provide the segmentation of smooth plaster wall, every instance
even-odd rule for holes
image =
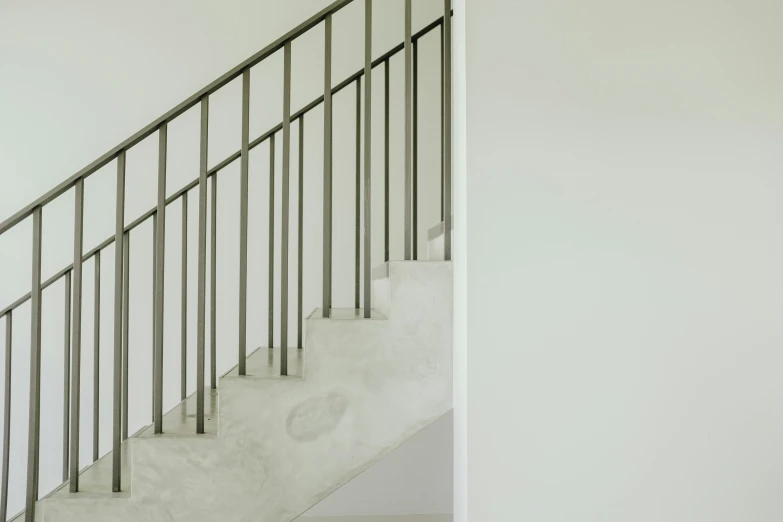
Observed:
[[[783,362],[783,176],[783,34],[780,30],[783,3],[768,0],[535,2],[467,0],[468,336],[468,519],[472,521],[773,521],[783,519],[783,464],[780,366]]]
[[[325,0],[290,2],[192,2],[188,1],[123,3],[86,0],[66,4],[45,0],[32,3],[13,0],[0,4],[0,220],[6,218],[205,85],[328,4]],[[335,97],[334,306],[353,306],[355,92],[352,86]],[[151,224],[147,223],[131,235],[130,432],[148,423],[151,397]],[[62,417],[63,283],[44,291],[41,475],[40,491],[45,492],[60,482]],[[218,373],[236,363],[239,169],[238,161],[219,176],[218,229],[218,302],[217,307]],[[439,185],[439,50],[437,30],[420,41],[420,250],[424,252],[425,230],[438,221],[437,192]],[[252,152],[250,162],[250,194],[248,348],[267,344],[268,147],[264,143]],[[304,315],[321,303],[321,253],[322,111],[317,109],[306,115]],[[29,305],[23,305],[14,316],[14,337],[10,512],[20,509],[24,487],[29,359]],[[166,250],[165,361],[164,410],[179,400],[181,206],[177,203],[168,206]],[[109,449],[111,432],[112,313],[114,268],[113,247],[108,247],[102,258],[101,318],[101,454]],[[392,59],[391,101],[392,259],[402,257],[402,54]],[[28,219],[0,238],[0,309],[29,290],[30,224]],[[241,85],[236,80],[210,99],[210,166],[239,149]],[[323,78],[323,28],[318,27],[293,43],[292,106],[295,110],[321,93]],[[281,120],[282,56],[280,52],[252,71],[251,139]],[[85,182],[85,250],[113,234],[115,163],[110,164]],[[198,116],[196,108],[169,125],[168,193],[173,192],[198,175]],[[126,220],[130,221],[155,204],[157,136],[153,135],[128,153]],[[72,261],[73,194],[71,190],[44,209],[44,279]],[[357,1],[334,17],[333,79],[336,83],[363,66],[363,5]],[[89,462],[92,447],[93,261],[85,263],[82,344],[82,464]],[[374,73],[373,184],[374,221],[373,265],[384,259],[381,222],[383,161],[383,67]],[[188,388],[195,390],[197,193],[192,191],[189,203],[189,338]],[[373,44],[376,56],[403,40],[403,2],[376,2]],[[414,1],[414,31],[441,15],[442,3]],[[281,139],[276,140],[276,271],[279,275]],[[291,231],[296,231],[297,158],[294,153],[291,166]],[[291,241],[290,295],[295,297],[296,241]],[[275,341],[279,343],[279,281],[275,289]],[[289,317],[296,318],[296,299],[291,297]],[[297,144],[299,128],[293,124],[292,145]],[[288,326],[294,343],[296,331],[294,320]]]

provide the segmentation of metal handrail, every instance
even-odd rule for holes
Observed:
[[[302,244],[304,115],[324,103],[324,171],[323,314],[328,318],[331,306],[332,232],[332,97],[350,85],[356,84],[356,231],[355,307],[360,308],[360,267],[364,266],[364,318],[371,315],[371,153],[371,73],[374,68],[384,64],[385,149],[384,260],[389,259],[389,58],[405,50],[405,260],[416,259],[417,181],[418,39],[441,26],[441,118],[442,140],[441,204],[446,236],[450,237],[450,94],[451,0],[444,0],[444,15],[414,34],[411,30],[412,0],[405,0],[405,41],[372,60],[372,0],[365,0],[364,67],[333,87],[331,81],[332,15],[354,0],[338,0],[202,89],[0,224],[0,235],[28,217],[33,216],[33,262],[31,291],[0,311],[0,318],[6,317],[6,361],[11,359],[11,334],[13,311],[28,300],[32,301],[29,423],[25,520],[33,521],[38,493],[40,419],[41,301],[43,290],[66,277],[65,336],[65,357],[72,353],[73,363],[64,367],[63,479],[70,479],[70,492],[78,491],[81,319],[83,263],[95,257],[95,343],[100,329],[100,258],[102,250],[115,242],[113,314],[113,452],[112,491],[120,491],[120,442],[128,437],[128,365],[130,232],[153,217],[153,433],[162,433],[164,260],[166,207],[181,198],[183,202],[182,315],[182,398],[186,394],[185,334],[187,291],[184,283],[187,272],[187,201],[189,191],[198,187],[198,272],[196,434],[204,433],[204,394],[207,308],[207,182],[211,181],[211,220],[210,311],[211,387],[216,389],[216,230],[217,173],[233,162],[241,158],[240,261],[240,330],[238,375],[245,375],[247,289],[247,188],[249,151],[270,139],[269,348],[273,346],[274,306],[274,146],[276,133],[281,133],[283,146],[280,320],[281,375],[287,375],[288,317],[289,184],[292,122],[299,122],[299,182],[297,348],[302,349]],[[283,121],[250,142],[249,138],[249,98],[250,68],[282,49],[284,53]],[[42,208],[74,186],[75,190],[74,262],[45,281],[41,280]],[[167,124],[199,103],[201,111],[199,177],[166,198]],[[291,114],[291,42],[323,21],[325,25],[325,93]],[[241,75],[243,79],[242,147],[208,169],[209,96]],[[115,234],[83,254],[84,180],[117,158]],[[126,225],[124,213],[127,151],[157,131],[159,137],[157,205]],[[7,361],[5,406],[0,521],[7,515],[8,437],[10,422],[10,367]],[[95,344],[93,411],[93,461],[98,459],[98,348]],[[364,256],[360,263],[361,184],[364,188]],[[360,116],[362,86],[364,90],[364,130]],[[445,258],[450,259],[450,242],[447,238]],[[365,170],[360,177],[361,159]],[[364,132],[363,155],[360,148]]]

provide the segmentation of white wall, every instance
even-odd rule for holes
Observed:
[[[14,0],[0,4],[0,221],[6,218],[199,89],[331,2],[321,0],[298,2],[196,2],[188,1],[119,3],[82,0],[65,5],[49,0],[31,3]],[[335,97],[334,306],[353,307],[355,94],[352,86]],[[149,423],[151,347],[151,227],[148,222],[131,235],[130,431]],[[236,364],[239,166],[237,161],[219,175],[218,232],[217,364],[219,373]],[[63,320],[63,286],[60,282],[44,292],[41,488],[43,494],[60,482],[62,408]],[[420,41],[420,250],[424,252],[425,230],[437,222],[440,155],[438,32]],[[267,343],[268,148],[265,143],[251,153],[248,333],[249,350]],[[321,255],[322,110],[316,109],[306,116],[304,315],[321,304]],[[167,212],[164,410],[179,401],[181,206],[177,202]],[[26,450],[30,305],[23,305],[14,316],[13,405],[10,512],[21,508]],[[403,111],[402,54],[392,60],[391,100],[392,260],[402,257],[402,155]],[[30,219],[0,237],[0,309],[30,290]],[[111,428],[112,316],[114,249],[109,247],[102,258],[101,383],[101,453],[109,449]],[[241,84],[235,81],[210,98],[210,166],[239,149]],[[318,27],[293,43],[292,108],[297,109],[323,92],[323,28]],[[282,54],[278,53],[252,71],[251,139],[281,120]],[[198,108],[169,124],[168,194],[196,178],[198,171]],[[126,221],[130,221],[155,205],[157,136],[153,135],[128,153]],[[86,181],[85,250],[113,235],[115,166],[113,162]],[[44,209],[44,279],[72,261],[73,194],[71,190]],[[363,67],[363,4],[357,1],[334,16],[333,78],[335,83]],[[89,462],[92,448],[93,265],[85,264],[82,370],[82,464]],[[373,187],[373,265],[383,261],[382,211],[383,191],[383,68],[375,69],[373,93]],[[195,390],[197,200],[195,191],[189,201],[189,389]],[[376,57],[403,40],[403,2],[376,2],[373,44]],[[291,241],[289,333],[295,343],[297,242]],[[414,31],[441,15],[440,2],[415,1]],[[280,203],[282,140],[277,139],[276,275],[279,271]],[[294,153],[291,168],[292,231],[296,230],[297,159]],[[275,290],[275,340],[279,343],[279,281]],[[292,142],[296,146],[299,128],[292,125]]]
[[[780,494],[783,476],[781,396],[783,284],[783,176],[783,71],[781,67],[783,3],[763,0],[626,2],[618,0],[530,2],[467,0],[468,313],[469,519],[473,521],[771,521],[783,518]]]

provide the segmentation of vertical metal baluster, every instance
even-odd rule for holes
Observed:
[[[198,282],[197,373],[197,434],[204,434],[204,401],[205,359],[205,328],[206,288],[206,241],[207,187],[208,131],[209,101],[209,95],[204,95],[201,99],[200,144],[199,202],[199,234],[198,247],[199,251]]]
[[[405,26],[404,49],[404,63],[405,71],[404,76],[405,88],[404,92],[405,104],[405,141],[404,145],[405,163],[404,188],[405,192],[404,201],[404,260],[411,260],[411,208],[412,166],[412,47],[411,42],[412,20],[412,9],[411,0],[405,0]]]
[[[38,207],[33,211],[32,236],[32,267],[31,304],[31,351],[29,412],[28,449],[25,521],[31,522],[35,520],[35,504],[38,498],[40,426],[40,392],[41,358],[41,293],[42,215],[42,207]]]
[[[298,167],[299,171],[298,194],[298,275],[297,336],[297,346],[300,350],[303,346],[303,240],[304,180],[304,114],[299,116],[299,146]]]
[[[282,186],[281,221],[281,305],[280,333],[281,345],[281,376],[288,375],[288,282],[289,216],[290,133],[291,66],[291,42],[287,41],[284,47],[284,79],[283,102],[283,120],[282,124],[283,130]]]
[[[151,365],[151,382],[152,386],[151,391],[151,417],[154,425],[156,416],[156,377],[156,327],[157,317],[156,308],[157,270],[157,205],[153,214],[152,231],[152,291],[151,295],[152,305],[152,320]]]
[[[390,126],[390,102],[389,98],[390,90],[390,83],[389,79],[390,67],[389,61],[387,58],[384,63],[384,112],[385,116],[384,125],[384,261],[388,262],[390,258],[390,246],[389,242],[390,236],[389,232],[390,224],[389,214],[390,208],[389,179],[390,181],[390,148],[389,144]]]
[[[122,441],[126,440],[128,436],[129,374],[129,302],[130,276],[130,236],[129,232],[125,232],[123,236],[123,285],[122,296],[123,300],[122,323]]]
[[[12,347],[12,311],[8,311],[5,316],[6,320],[5,345],[4,390],[3,430],[2,479],[2,489],[0,492],[0,519],[4,522],[7,520],[9,472],[10,444],[11,385]]]
[[[332,28],[332,14],[327,14],[325,21],[325,27],[324,106],[324,171],[323,190],[324,194],[323,207],[323,284],[322,307],[323,317],[329,318],[331,308],[332,272],[332,101],[331,82]]]
[[[210,384],[212,390],[217,389],[216,358],[216,294],[217,288],[216,269],[217,225],[217,174],[213,174],[211,180],[211,239],[211,264],[210,291],[211,295],[210,314]]]
[[[118,493],[121,489],[121,453],[120,449],[121,441],[122,351],[122,330],[123,320],[122,316],[123,304],[122,300],[123,288],[123,267],[125,184],[126,150],[119,152],[117,160],[116,201],[115,234],[115,270],[114,293],[114,347],[113,370],[113,419],[112,442],[112,491]]]
[[[99,420],[100,392],[99,394],[100,380],[100,307],[100,268],[101,252],[97,251],[94,258],[94,325],[93,339],[94,343],[93,376],[93,462],[97,461],[99,456]]]
[[[156,218],[155,249],[154,311],[155,315],[153,335],[154,339],[153,385],[154,395],[154,434],[163,433],[162,421],[163,413],[163,354],[164,324],[165,268],[165,233],[166,211],[166,179],[167,157],[167,122],[163,122],[158,130],[159,140],[158,163],[157,204]]]
[[[76,182],[75,189],[74,249],[73,276],[73,324],[71,349],[72,355],[71,399],[70,444],[70,492],[78,492],[78,478],[80,458],[80,432],[81,344],[83,273],[83,228],[84,182],[82,178]]]
[[[240,169],[240,221],[239,288],[239,334],[238,375],[246,375],[247,340],[247,268],[248,246],[248,181],[249,159],[249,116],[250,94],[250,70],[246,68],[243,72],[242,109],[241,160]]]
[[[443,159],[445,158],[444,147],[445,140],[444,137],[444,92],[445,94],[444,73],[445,69],[444,62],[444,29],[443,22],[441,22],[440,27],[441,32],[440,39],[440,85],[441,103],[440,109],[441,151],[440,149],[441,157],[440,193],[440,217],[442,222],[444,219],[444,179],[445,167]]]
[[[70,385],[71,357],[71,281],[71,272],[67,272],[64,277],[64,348],[63,355],[64,359],[63,372],[63,429],[62,481],[68,480],[69,464],[69,443],[70,421]]]
[[[418,39],[413,42],[413,68],[412,117],[412,203],[411,207],[412,217],[412,228],[411,232],[412,250],[412,260],[418,260]]]
[[[355,309],[360,310],[361,272],[361,169],[361,77],[357,77],[356,82],[355,137]]]
[[[372,112],[371,97],[372,91],[371,86],[372,64],[372,0],[365,0],[365,128],[364,151],[364,256],[364,318],[370,318],[371,314],[371,252],[372,248],[371,235],[371,146],[372,142],[371,137]]]
[[[188,264],[187,260],[188,246],[188,193],[184,192],[182,198],[182,235],[181,240],[182,244],[181,267],[181,400],[185,400],[187,396],[187,294],[187,282]]]
[[[268,345],[269,350],[273,348],[274,320],[274,207],[275,177],[274,173],[275,161],[275,135],[271,134],[269,144],[269,225],[268,248]]]
[[[452,213],[451,206],[452,160],[451,156],[452,144],[452,112],[451,103],[452,95],[451,90],[452,86],[451,77],[451,44],[452,36],[451,13],[451,0],[444,0],[444,94],[443,99],[444,117],[443,121],[444,129],[444,199],[444,260],[451,261],[452,249]]]

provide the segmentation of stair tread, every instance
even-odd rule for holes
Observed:
[[[247,378],[254,379],[271,379],[282,378],[280,375],[280,348],[272,348],[260,347],[247,357],[246,368],[246,376],[240,377],[243,379]],[[288,347],[288,376],[284,378],[302,378],[304,365],[303,354],[303,350],[298,349],[296,346]],[[235,367],[225,375],[225,378],[240,378],[238,372],[238,368]]]

